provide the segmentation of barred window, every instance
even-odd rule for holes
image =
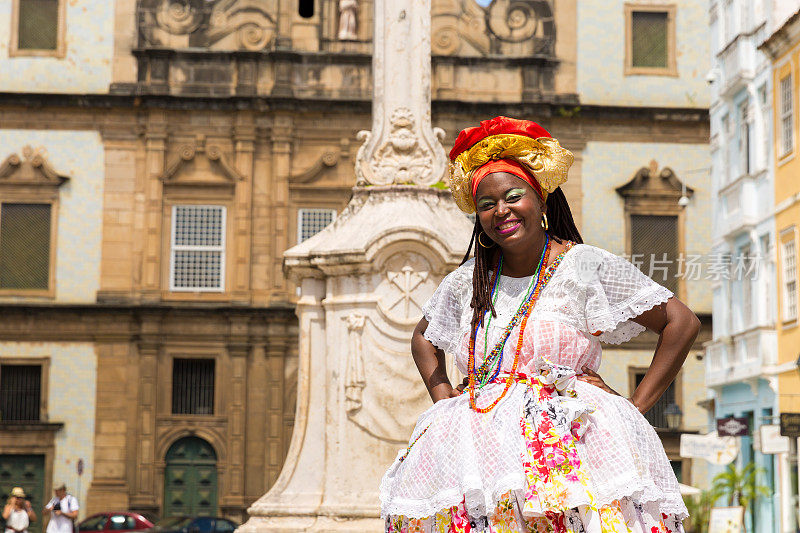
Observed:
[[[797,319],[797,276],[796,247],[793,239],[782,244],[783,252],[782,256],[783,268],[783,318],[785,321]]]
[[[220,292],[224,291],[225,264],[225,240],[226,210],[225,206],[203,205],[177,205],[172,208],[172,235],[170,281],[170,290],[175,291],[189,291]]]
[[[781,156],[787,155],[792,151],[794,142],[793,137],[793,104],[792,83],[791,74],[780,80],[780,86],[779,90],[780,98],[780,108]]]
[[[298,231],[297,242],[300,243],[317,234],[335,220],[336,212],[334,209],[304,209],[298,209]]]
[[[209,415],[213,414],[215,366],[215,359],[189,359],[177,358],[173,360],[172,413],[177,414]]]
[[[668,64],[668,13],[651,11],[634,11],[631,16],[632,32],[632,67],[644,67],[667,68]]]
[[[679,257],[678,242],[678,216],[630,215],[631,239],[631,250],[632,258],[637,258],[641,261],[638,265],[642,271],[656,282],[677,293],[678,287],[678,261]]]
[[[7,421],[40,421],[41,373],[42,365],[25,365],[3,364],[0,368],[0,420]]]
[[[673,381],[651,409],[644,414],[645,417],[652,426],[658,428],[669,428],[666,416],[666,407],[673,403],[676,403],[675,382]],[[644,370],[635,374],[635,386],[638,387],[644,377],[646,371]]]
[[[0,289],[39,290],[49,288],[50,272],[51,208],[51,204],[1,203],[0,208]]]
[[[58,44],[59,0],[18,0],[18,32],[17,49],[22,50],[57,50]]]

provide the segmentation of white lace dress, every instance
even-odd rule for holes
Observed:
[[[646,329],[630,320],[672,296],[671,292],[641,273],[631,262],[593,246],[576,243],[556,258],[548,273],[551,277],[543,289],[524,330],[516,380],[499,404],[485,415],[471,410],[467,394],[437,402],[420,416],[407,449],[402,449],[381,482],[380,496],[387,532],[647,532],[683,532],[681,521],[688,515],[675,477],[656,432],[629,401],[574,378],[584,365],[596,371],[601,359],[601,341],[617,344],[628,340]],[[424,336],[436,346],[454,355],[459,369],[466,374],[470,327],[473,260],[447,275],[423,309],[428,325]],[[489,325],[488,346],[493,347],[516,311],[532,279],[499,276],[496,316]],[[510,374],[519,332],[517,325],[507,340],[500,371]],[[504,380],[486,385],[477,398],[478,406],[488,406],[504,389]],[[476,367],[483,361],[485,331],[480,329],[475,342]]]

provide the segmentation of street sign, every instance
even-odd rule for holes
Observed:
[[[716,420],[717,424],[717,433],[721,436],[730,436],[734,437],[739,436],[745,436],[749,434],[749,428],[748,419],[743,417],[742,418],[730,416],[728,417]]]
[[[780,435],[793,438],[796,438],[800,437],[800,413],[780,413]]]
[[[788,453],[790,448],[790,442],[788,437],[782,436],[780,434],[780,426],[776,424],[760,425],[760,452],[764,454],[771,454]]]

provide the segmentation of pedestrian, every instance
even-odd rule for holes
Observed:
[[[674,379],[699,331],[700,321],[672,292],[653,281],[627,260],[582,241],[561,187],[574,157],[535,122],[499,117],[460,132],[452,151],[449,187],[459,208],[477,214],[472,239],[473,256],[445,278],[423,308],[423,315],[412,336],[412,354],[434,405],[420,416],[408,446],[401,451],[381,482],[380,496],[386,532],[571,532],[600,533],[623,531],[671,533],[683,532],[682,519],[688,515],[677,481],[658,436],[644,416]],[[647,329],[660,335],[650,368],[630,399],[619,396],[598,376],[602,342],[619,344]],[[452,354],[466,381],[455,389],[446,375],[445,352]]]
[[[50,519],[45,533],[73,533],[74,521],[77,519],[79,507],[78,500],[72,495],[67,493],[67,489],[65,484],[59,483],[54,490],[56,496],[50,500],[44,509],[44,515],[50,515]]]
[[[24,491],[21,487],[14,487],[8,500],[2,512],[2,516],[5,521],[5,533],[27,533],[30,523],[36,521],[36,515],[32,508],[30,501],[28,500]]]

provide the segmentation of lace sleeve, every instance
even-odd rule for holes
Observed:
[[[639,270],[635,265],[623,258],[596,247],[590,247],[584,262],[583,271],[588,273],[587,278],[585,316],[587,331],[603,342],[617,344],[627,341],[644,331],[645,327],[630,320],[674,296],[672,292],[654,281]]]
[[[446,276],[429,299],[422,307],[423,315],[429,323],[423,336],[437,347],[450,354],[456,354],[460,341],[459,333],[463,303],[464,270],[472,265],[469,262]]]

